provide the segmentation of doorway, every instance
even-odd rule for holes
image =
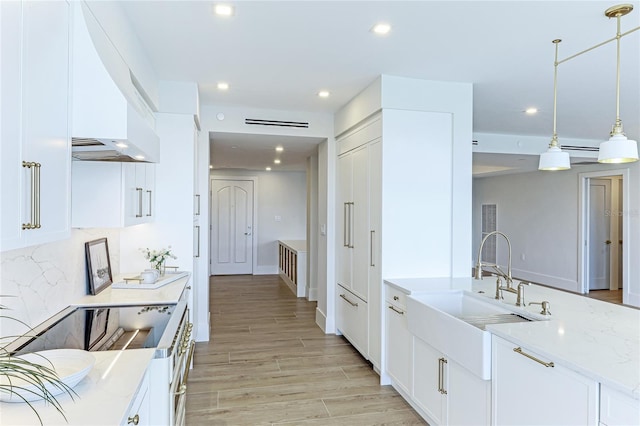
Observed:
[[[225,179],[219,178],[211,178],[211,204],[210,275],[248,275],[253,274],[253,260],[255,227],[254,222],[254,182],[252,178]]]
[[[628,170],[615,170],[617,171],[580,173],[581,191],[581,218],[580,235],[581,247],[580,266],[582,289],[584,293],[595,290],[618,290],[623,289],[623,300],[627,275],[624,270],[629,266],[629,261],[624,245],[627,226],[624,216],[625,207],[627,202],[627,193]]]

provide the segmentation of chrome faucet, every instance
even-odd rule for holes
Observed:
[[[482,280],[483,267],[492,267],[495,271],[496,275],[505,279],[506,283],[506,290],[515,293],[518,291],[512,288],[513,279],[512,279],[511,256],[511,244],[509,238],[503,233],[499,231],[493,231],[486,235],[481,242],[478,254],[475,271],[474,279]],[[508,266],[506,275],[497,264],[483,263],[481,258],[483,246],[488,238],[493,235],[501,235],[506,240],[508,247]],[[499,298],[498,289],[496,293],[496,298]],[[500,280],[498,279],[497,287],[500,287],[499,282]]]

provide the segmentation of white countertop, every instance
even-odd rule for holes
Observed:
[[[30,402],[40,415],[44,425],[68,425],[72,426],[107,425],[120,425],[143,378],[147,367],[154,355],[156,349],[138,349],[134,350],[92,352],[96,359],[96,363],[88,375],[75,386],[74,391],[79,395],[73,400],[66,392],[55,397],[63,407],[68,423],[55,408],[42,400]],[[37,417],[26,403],[14,403],[0,402],[0,425],[34,425],[39,424]]]
[[[640,310],[635,309],[537,285],[525,286],[525,303],[549,301],[551,315],[549,321],[538,321],[489,325],[487,330],[496,335],[523,346],[564,366],[636,399],[640,399]],[[480,282],[471,278],[432,278],[386,279],[386,283],[409,294],[458,289],[470,290],[476,293],[483,290],[485,296],[491,298],[495,295],[495,280],[487,277]],[[516,294],[504,293],[504,303],[514,306]],[[540,304],[525,307],[528,312],[540,314]]]
[[[156,289],[114,289],[110,286],[96,295],[86,295],[77,300],[72,306],[114,305],[162,304],[163,303],[176,303],[179,301],[186,284],[190,278],[190,273],[188,275],[176,280]],[[131,276],[136,274],[125,274],[124,276]],[[116,282],[121,278],[118,276]]]

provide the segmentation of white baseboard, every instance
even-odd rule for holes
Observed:
[[[317,307],[316,310],[316,323],[321,329],[324,333],[327,333],[326,326],[326,317],[324,313]]]
[[[208,312],[207,319],[206,321],[202,321],[197,323],[197,334],[195,338],[196,342],[208,342],[210,339],[210,312]]]
[[[516,269],[512,269],[512,275],[518,279],[526,281],[527,280],[547,286],[553,287],[571,292],[582,293],[582,290],[576,280],[572,280],[528,271]]]

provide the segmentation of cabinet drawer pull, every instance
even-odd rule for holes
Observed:
[[[345,294],[340,294],[341,299],[342,298],[352,306],[357,307],[358,305],[358,303],[355,303],[348,299]]]
[[[554,367],[554,363],[552,362],[546,362],[539,359],[531,355],[524,352],[521,347],[518,347],[513,349],[513,351],[522,355],[545,366],[546,367]]]
[[[446,359],[444,358],[438,358],[439,366],[438,386],[438,390],[441,394],[445,394],[449,393],[444,388],[444,365],[448,363]]]
[[[41,164],[34,162],[28,162],[22,161],[22,168],[29,168],[31,172],[31,194],[30,205],[31,209],[30,216],[30,222],[22,224],[22,230],[29,230],[41,228],[40,219],[40,174]]]
[[[127,425],[128,424],[133,424],[134,426],[139,424],[139,415],[137,414],[132,417],[128,417]]]
[[[138,187],[134,189],[138,192],[138,212],[136,215],[137,219],[143,217],[143,211],[142,213],[143,205],[143,188]]]
[[[403,314],[406,312],[399,310],[392,305],[389,305],[388,308],[397,313],[401,315],[405,315]]]
[[[393,298],[394,301],[398,301],[399,299],[399,297],[394,295]]]

